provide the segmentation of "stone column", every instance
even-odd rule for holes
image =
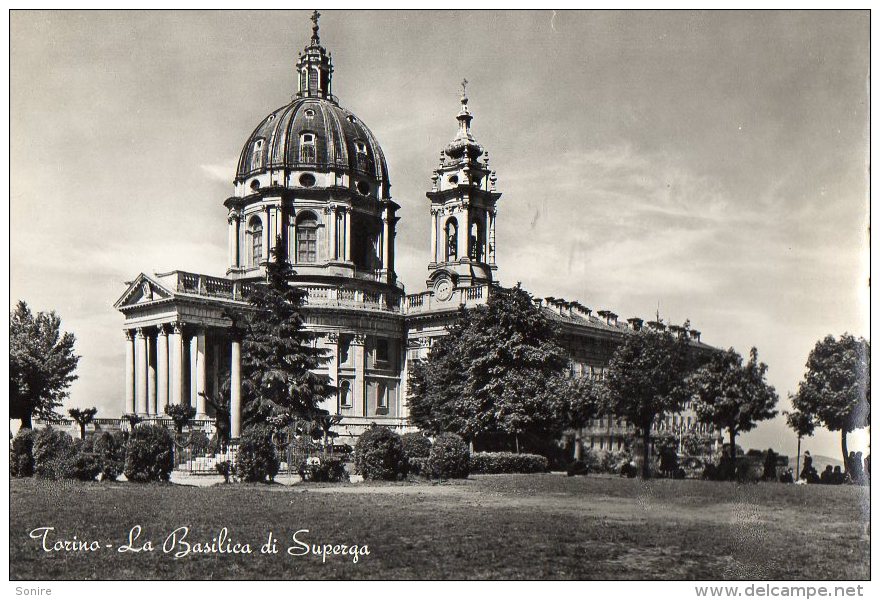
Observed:
[[[351,213],[350,209],[345,209],[344,214],[344,252],[345,260],[350,262],[352,260],[351,255]]]
[[[263,227],[262,249],[263,255],[262,260],[267,262],[270,258],[269,250],[270,248],[270,238],[272,234],[270,212],[269,207],[267,207],[263,218],[264,222]]]
[[[206,392],[207,374],[206,345],[206,333],[203,327],[198,330],[196,337],[197,343],[196,383],[195,395],[196,418],[201,419],[206,418],[206,400],[203,394]]]
[[[148,399],[147,408],[147,414],[152,415],[156,415],[157,403],[157,354],[156,341],[153,334],[149,334],[146,339],[147,345],[147,395]]]
[[[328,251],[330,260],[338,260],[338,248],[337,219],[337,206],[331,205],[330,212],[328,234],[329,247]]]
[[[440,261],[437,245],[437,241],[438,237],[437,230],[438,216],[435,210],[432,207],[431,212],[431,239],[432,257],[430,262],[435,263]]]
[[[483,230],[484,237],[483,262],[489,263],[490,235],[489,237],[490,225],[490,211],[488,208],[485,212],[484,227],[484,232]]]
[[[383,268],[390,273],[391,265],[391,248],[392,244],[391,235],[391,220],[390,211],[386,208],[383,214]]]
[[[189,340],[189,406],[196,408],[198,399],[197,395],[198,385],[198,335],[194,331]]]
[[[355,373],[354,383],[352,390],[352,408],[358,407],[361,412],[361,416],[367,417],[364,404],[365,394],[365,367],[366,363],[365,348],[366,336],[363,334],[355,334],[352,340],[349,351],[353,353]]]
[[[240,336],[233,331],[231,341],[231,360],[230,383],[230,437],[234,439],[241,437],[241,343]]]
[[[183,333],[183,324],[178,322],[172,323],[172,330],[169,335],[169,400],[172,405],[178,405],[183,403],[183,395],[185,371],[184,367],[185,355]]]
[[[132,414],[136,412],[135,403],[135,346],[134,337],[131,330],[124,330],[126,342],[125,375],[125,414]]]
[[[495,264],[495,225],[496,215],[494,209],[489,213],[491,221],[491,225],[488,229],[487,234],[489,252],[487,256],[487,262],[490,264]]]
[[[147,415],[147,344],[145,334],[143,328],[137,328],[136,333],[135,355],[136,375],[136,381],[135,385],[136,393],[136,408],[137,414],[143,415]]]
[[[165,408],[168,404],[169,400],[168,337],[168,326],[163,324],[159,328],[157,339],[157,382],[158,386],[157,407],[157,415],[164,415]]]
[[[470,229],[469,206],[467,203],[463,203],[462,207],[460,228],[458,234],[459,235],[458,244],[459,251],[458,256],[459,260],[463,257],[470,257]]]
[[[239,266],[239,240],[240,216],[234,212],[230,212],[228,217],[229,231],[229,254],[228,258],[230,267],[235,268]]]

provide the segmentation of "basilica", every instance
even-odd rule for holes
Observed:
[[[327,398],[322,407],[344,417],[337,430],[349,441],[373,423],[403,430],[408,427],[406,393],[408,365],[426,355],[433,339],[443,334],[459,308],[485,304],[497,277],[495,229],[500,192],[485,149],[475,141],[464,85],[457,115],[457,130],[430,177],[425,214],[431,223],[425,291],[408,295],[395,273],[395,240],[399,205],[391,198],[388,166],[375,134],[354,114],[333,95],[332,58],[319,40],[318,13],[313,14],[312,37],[295,64],[295,95],[291,102],[270,112],[246,139],[234,174],[234,193],[222,203],[228,214],[228,263],[223,277],[175,270],[135,276],[114,306],[124,315],[125,383],[122,412],[161,419],[168,404],[188,404],[196,408],[197,420],[210,426],[213,414],[203,395],[219,392],[221,381],[230,380],[231,436],[241,435],[241,340],[228,316],[230,308],[245,308],[247,287],[266,278],[266,265],[276,244],[282,244],[295,273],[289,282],[306,293],[303,317],[318,346],[332,359],[324,369],[338,390],[336,398]],[[534,301],[558,324],[574,376],[600,377],[615,347],[624,336],[643,327],[668,328],[701,348],[700,331],[637,318],[622,319],[610,309],[593,310],[578,302],[549,297]],[[584,442],[597,448],[620,448],[627,425],[612,418],[594,421],[584,434]],[[670,416],[670,428],[697,427],[693,414]]]

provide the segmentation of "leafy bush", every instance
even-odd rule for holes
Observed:
[[[124,474],[129,481],[136,482],[167,481],[174,467],[174,444],[171,434],[163,426],[148,424],[140,424],[134,428],[130,435],[127,446],[124,468]]]
[[[590,449],[584,449],[583,460],[591,472],[613,474],[619,474],[624,466],[630,462],[631,456],[629,452],[625,451],[614,451]]]
[[[105,431],[97,434],[94,439],[92,449],[98,463],[99,471],[102,475],[102,480],[115,480],[124,469],[125,461],[126,446],[124,438]]]
[[[190,439],[190,448],[193,455],[204,455],[209,451],[210,443],[210,439],[204,431],[197,430],[191,432]]]
[[[10,452],[10,474],[14,477],[30,477],[34,475],[34,444],[36,433],[33,429],[27,428],[23,428],[18,431],[12,441]]]
[[[70,473],[72,477],[82,481],[93,481],[101,471],[101,464],[94,453],[80,449],[76,453],[71,459],[71,464]]]
[[[579,475],[586,475],[589,473],[589,469],[586,464],[582,461],[574,461],[567,467],[566,472],[568,477]]]
[[[418,476],[425,475],[425,476],[429,475],[428,466],[429,458],[409,458],[408,461],[409,473]]]
[[[229,460],[225,460],[215,464],[215,468],[220,475],[224,477],[224,483],[229,483],[232,472],[232,464]]]
[[[460,478],[467,478],[470,471],[470,453],[467,445],[458,435],[451,433],[443,433],[436,437],[432,446],[428,461],[428,466],[431,476],[441,479]]]
[[[430,454],[432,443],[430,439],[420,432],[410,432],[403,435],[401,439],[403,445],[404,451],[409,459],[420,458],[428,458]]]
[[[548,460],[544,456],[533,454],[518,454],[507,452],[477,452],[472,455],[470,472],[476,474],[536,473],[548,472]]]
[[[342,459],[334,457],[330,457],[319,460],[311,461],[303,461],[299,467],[299,473],[302,481],[325,482],[336,482],[349,481],[349,476],[345,468],[345,464]]]
[[[74,474],[74,459],[77,451],[71,436],[67,433],[48,426],[37,433],[34,439],[33,453],[34,459],[34,473],[37,477],[49,479],[73,478]]]
[[[407,459],[400,436],[386,427],[372,427],[363,433],[358,440],[355,450],[355,468],[365,479],[380,480],[393,480],[406,476],[408,469]]]
[[[263,482],[267,479],[272,482],[280,469],[280,461],[274,444],[272,440],[272,429],[265,425],[256,425],[246,428],[241,437],[235,467],[236,474],[239,479],[249,482]]]

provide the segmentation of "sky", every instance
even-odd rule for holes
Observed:
[[[321,18],[321,41],[334,55],[334,94],[369,126],[385,150],[399,216],[396,265],[409,294],[423,291],[429,252],[429,202],[425,196],[441,149],[455,136],[460,80],[467,77],[474,137],[488,150],[498,177],[497,261],[502,285],[519,283],[539,297],[556,296],[622,315],[691,323],[709,344],[746,354],[755,346],[780,397],[779,411],[788,410],[812,345],[827,334],[868,335],[869,12],[326,11]],[[55,310],[76,337],[81,366],[66,406],[96,406],[105,418],[123,412],[124,319],[112,306],[137,274],[179,269],[222,276],[227,262],[226,208],[239,152],[251,132],[267,113],[289,102],[295,90],[294,62],[310,37],[309,11],[11,12],[10,305],[22,298],[35,310]],[[797,439],[779,417],[743,436],[740,445],[794,453]],[[804,444],[813,453],[839,457],[839,435],[822,430]],[[850,449],[867,450],[867,430],[849,436]]]

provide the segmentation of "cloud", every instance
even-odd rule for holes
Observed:
[[[234,178],[238,163],[238,158],[231,158],[221,163],[200,164],[199,167],[212,181],[228,185],[231,183]]]

